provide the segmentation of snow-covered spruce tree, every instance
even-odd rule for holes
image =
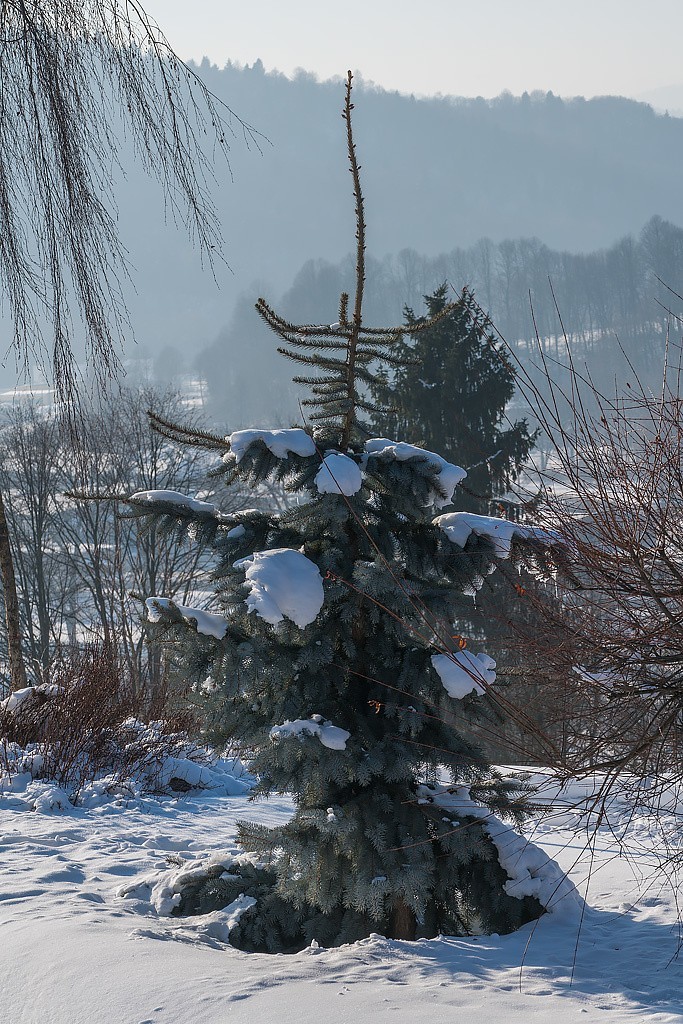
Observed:
[[[292,793],[296,813],[280,828],[243,821],[238,832],[243,855],[202,874],[190,873],[177,899],[179,913],[198,913],[232,905],[243,911],[229,936],[241,948],[270,951],[299,949],[313,940],[330,946],[378,932],[401,939],[477,931],[506,932],[541,914],[550,896],[547,883],[506,857],[506,837],[520,840],[497,816],[516,822],[522,817],[519,786],[494,772],[479,749],[451,725],[453,701],[480,701],[495,679],[494,662],[449,633],[454,596],[475,593],[500,556],[542,558],[544,537],[512,523],[461,513],[434,517],[434,510],[448,503],[465,472],[435,454],[403,442],[367,437],[361,420],[374,364],[389,359],[402,329],[366,329],[362,320],[365,243],[363,202],[351,125],[351,77],[349,73],[344,114],[356,203],[358,280],[351,313],[347,295],[341,297],[338,322],[329,326],[298,326],[285,322],[261,299],[256,308],[283,343],[281,352],[312,370],[303,380],[310,387],[311,429],[239,430],[225,439],[189,431],[153,416],[153,425],[170,439],[211,448],[222,454],[221,473],[255,484],[281,480],[298,501],[277,515],[253,510],[223,516],[213,505],[171,492],[141,492],[130,499],[131,510],[214,545],[219,613],[183,607],[153,596],[146,601],[150,617],[170,639],[178,639],[186,671],[199,681],[209,673],[220,695],[223,731],[255,752],[251,766],[259,780],[254,795]]]

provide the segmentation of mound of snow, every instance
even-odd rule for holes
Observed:
[[[120,887],[115,895],[122,899],[132,899],[140,906],[146,905],[160,917],[170,917],[181,903],[184,891],[198,883],[228,876],[234,868],[251,859],[248,855],[235,856],[214,854],[210,856],[184,861],[162,872],[139,878]],[[237,925],[242,914],[256,904],[255,899],[242,893],[224,908],[207,914],[181,917],[184,930],[189,927],[197,938],[217,940],[229,945],[231,931]]]
[[[162,617],[162,609],[176,608],[187,621],[195,620],[197,632],[221,640],[226,634],[228,623],[224,617],[204,610],[177,604],[171,599],[154,596],[145,600],[148,617],[151,622],[159,622]]]
[[[432,491],[427,504],[432,504],[439,508],[451,503],[455,488],[467,475],[465,470],[453,464],[449,463],[438,454],[404,442],[399,442],[384,438],[374,438],[365,442],[365,450],[368,457],[390,457],[400,461],[405,461],[416,458],[427,459],[430,464],[434,466],[437,472],[439,488],[443,490],[445,497],[436,491]]]
[[[32,808],[36,813],[49,814],[59,812],[65,812],[69,810],[71,806],[69,795],[62,787],[52,783],[45,783],[41,786],[35,786],[31,787],[33,791],[32,796]]]
[[[496,662],[486,654],[482,653],[476,655],[465,650],[446,654],[433,655],[431,659],[434,668],[450,696],[456,699],[461,699],[474,690],[477,695],[483,694],[488,686],[495,682],[496,675],[495,670]]]
[[[141,755],[132,775],[136,789],[142,792],[155,792],[164,793],[209,790],[218,795],[234,796],[244,794],[253,786],[254,779],[246,770],[238,757],[218,758],[206,747],[198,746],[190,740],[179,737],[172,750],[164,750],[163,741],[162,723],[153,722],[145,724],[131,718],[125,724],[133,737],[132,743]]]
[[[273,455],[280,459],[287,459],[290,453],[305,457],[314,455],[316,451],[314,443],[310,435],[300,428],[270,430],[250,429],[235,431],[226,438],[238,464],[240,462],[250,445],[256,441],[261,440]]]
[[[471,534],[487,538],[493,543],[496,556],[500,558],[508,558],[513,538],[537,540],[545,543],[554,544],[558,542],[557,536],[548,531],[539,528],[524,526],[508,520],[465,512],[445,513],[432,521],[444,531],[451,542],[462,548],[465,546]]]
[[[325,454],[322,465],[315,478],[315,485],[320,493],[332,493],[350,496],[358,492],[362,485],[362,476],[360,468],[352,459],[340,452],[330,451]]]
[[[255,780],[237,757],[219,757],[208,748],[198,746],[184,734],[164,733],[162,722],[143,723],[132,718],[120,723],[120,734],[111,742],[111,762],[93,774],[86,760],[82,763],[82,774],[72,771],[67,781],[54,779],[54,753],[48,744],[33,743],[24,748],[15,743],[5,743],[0,771],[0,807],[11,807],[46,813],[67,811],[73,806],[90,809],[139,801],[149,794],[161,796],[207,792],[214,796],[243,796],[253,787]]]
[[[286,617],[302,628],[313,622],[323,605],[324,597],[322,578],[317,566],[297,549],[279,548],[255,553],[233,563],[235,568],[243,568],[250,592],[245,602],[250,612],[254,611],[267,622],[275,626]]]
[[[303,735],[309,735],[317,737],[322,745],[331,749],[340,750],[346,749],[346,744],[351,734],[347,731],[333,725],[328,721],[324,721],[321,716],[315,715],[307,720],[286,721],[283,725],[273,727],[270,732],[270,740],[277,741],[293,737],[299,738]]]

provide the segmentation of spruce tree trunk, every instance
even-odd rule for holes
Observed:
[[[11,692],[27,687],[27,680],[25,666],[21,644],[21,628],[13,558],[2,493],[0,490],[0,576],[4,591]]]
[[[395,939],[401,939],[411,941],[416,940],[416,920],[415,915],[412,909],[403,903],[396,903],[392,910],[390,925],[390,933],[388,937]]]

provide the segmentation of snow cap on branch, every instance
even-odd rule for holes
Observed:
[[[559,540],[558,536],[546,530],[522,525],[505,519],[474,514],[467,512],[453,512],[436,517],[433,521],[447,536],[450,541],[463,549],[471,534],[486,538],[493,543],[496,557],[509,558],[513,538],[518,538],[522,540],[535,540],[548,544],[557,544]]]
[[[273,625],[277,625],[286,617],[302,629],[313,622],[323,605],[324,595],[322,580],[318,567],[301,552],[290,548],[279,548],[255,553],[235,562],[233,567],[245,570],[246,582],[251,591],[245,601],[250,612],[255,611],[263,619]]]
[[[473,691],[478,695],[484,694],[487,686],[494,683],[496,676],[495,668],[497,663],[490,657],[483,653],[476,655],[464,650],[447,654],[432,655],[431,661],[434,668],[450,696],[456,699],[461,699]]]
[[[363,480],[360,468],[352,459],[342,453],[334,451],[328,451],[325,456],[321,467],[314,480],[319,493],[331,493],[351,496],[360,490]]]
[[[405,442],[399,442],[385,438],[373,438],[365,442],[365,450],[368,457],[392,457],[399,461],[406,461],[416,458],[426,460],[436,468],[438,485],[443,495],[434,490],[431,492],[428,503],[440,508],[451,503],[456,486],[467,476],[466,471],[460,467],[447,462],[438,454]]]
[[[163,610],[176,609],[186,620],[195,620],[197,632],[221,640],[226,634],[228,623],[224,617],[201,609],[181,605],[168,598],[154,596],[146,599],[145,603],[149,620],[153,622],[161,621]]]
[[[317,737],[323,746],[336,750],[345,750],[347,742],[351,734],[347,731],[333,725],[328,721],[323,720],[321,716],[315,715],[307,720],[286,721],[283,725],[273,727],[270,731],[270,740],[277,741],[293,737],[299,738],[304,735],[309,735]]]
[[[315,445],[310,435],[300,428],[270,430],[252,429],[237,430],[226,437],[237,463],[241,461],[250,445],[257,441],[262,441],[273,455],[279,459],[287,459],[291,453],[304,457],[312,456],[316,453]]]
[[[161,502],[178,506],[193,512],[215,514],[216,510],[215,505],[173,490],[160,489],[140,491],[133,493],[128,500],[134,502],[145,502],[150,503]]]

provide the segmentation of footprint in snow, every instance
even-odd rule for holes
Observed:
[[[86,892],[79,892],[75,894],[75,898],[85,901],[93,903],[102,904],[105,902],[102,896],[96,893]]]
[[[170,851],[188,850],[196,846],[195,840],[178,840],[163,836],[159,836],[154,838],[150,838],[143,842],[142,846],[147,849]]]
[[[85,874],[81,869],[74,867],[70,867],[46,873],[39,878],[42,883],[49,883],[62,881],[76,883],[82,883],[85,879]]]

